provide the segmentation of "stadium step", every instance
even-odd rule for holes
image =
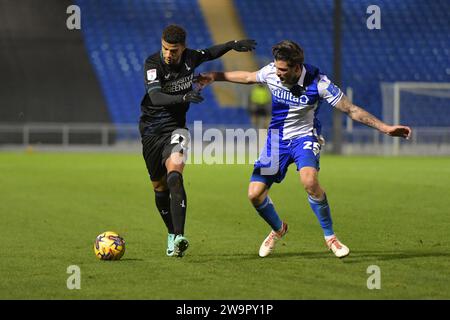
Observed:
[[[207,0],[199,0],[199,4],[204,16],[210,32],[215,43],[224,43],[231,40],[242,39],[248,38],[244,30],[233,2],[226,0],[217,0],[213,1]],[[251,52],[243,53],[233,52],[226,53],[222,58],[223,63],[226,71],[238,70],[255,71],[259,69],[255,55]],[[224,83],[217,83],[213,85],[214,93],[218,101],[221,106],[239,106],[242,104],[237,95],[234,84]]]

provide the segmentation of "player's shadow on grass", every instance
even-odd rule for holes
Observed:
[[[219,258],[216,254],[198,254],[197,257],[201,257],[201,261],[205,261],[205,257],[208,261],[209,259],[207,258],[211,258],[211,260],[216,260],[221,259],[221,257],[225,258],[227,260],[255,260],[262,259],[258,256],[258,252],[256,254],[252,252],[253,253],[231,253],[225,254],[221,253]]]
[[[340,260],[346,263],[357,263],[371,261],[390,261],[419,258],[429,258],[433,257],[438,258],[450,258],[450,252],[436,251],[427,251],[423,250],[417,251],[362,251],[352,250],[349,256]],[[276,252],[265,258],[259,257],[257,253],[236,253],[222,254],[221,256],[229,260],[250,260],[273,259],[286,259],[286,258],[298,260],[307,259],[327,259],[334,258],[333,253],[325,251],[300,251],[298,252]],[[206,254],[201,256],[206,257],[211,256],[217,258],[216,255]]]
[[[279,259],[294,258],[298,259],[307,258],[319,259],[324,258],[330,258],[330,253],[326,252],[278,252],[274,253],[269,256],[262,258],[258,255],[258,252],[244,253],[235,253],[229,252],[231,253],[223,254],[223,252],[220,256],[227,260],[240,260],[238,261],[247,260],[260,260]],[[206,257],[210,257],[215,260],[219,258],[214,254],[201,254],[197,256],[202,257],[203,262]]]
[[[450,252],[438,251],[427,251],[423,250],[417,251],[364,251],[352,250],[349,256],[341,259],[340,260],[346,263],[357,263],[371,261],[390,261],[419,258],[428,258],[432,257],[439,258],[450,258]],[[326,252],[314,251],[306,251],[297,253],[291,252],[286,253],[278,252],[267,258],[280,258],[313,259],[327,259],[334,258],[333,253],[325,251]]]
[[[345,263],[356,263],[370,261],[390,261],[410,259],[421,258],[450,258],[450,252],[438,251],[432,251],[418,250],[416,251],[412,250],[406,251],[355,251],[351,252],[349,257],[345,259]]]
[[[122,262],[129,262],[140,261],[144,261],[144,259],[134,258],[124,258],[119,260]]]

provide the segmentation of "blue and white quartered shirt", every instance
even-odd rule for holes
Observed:
[[[282,84],[280,79],[276,74],[276,68],[273,62],[257,71],[257,82],[266,83],[271,91],[272,97],[272,119],[268,130],[278,129],[281,140],[287,140],[310,135],[320,135],[321,126],[317,116],[319,105],[322,100],[325,100],[333,106],[339,102],[343,95],[342,91],[327,78],[327,76],[319,72],[319,69],[311,65],[305,64],[302,67],[302,72],[297,85],[304,89],[297,96],[292,93],[290,88]]]

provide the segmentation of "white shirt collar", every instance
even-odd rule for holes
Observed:
[[[303,64],[302,67],[302,71],[301,75],[297,84],[302,87],[304,87],[304,79],[306,74],[306,70]]]

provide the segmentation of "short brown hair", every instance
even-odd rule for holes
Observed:
[[[180,44],[184,45],[186,41],[186,31],[181,27],[177,25],[173,24],[172,24],[168,26],[163,30],[162,39],[168,43],[173,44]]]
[[[272,53],[275,60],[279,60],[286,61],[289,67],[292,67],[299,63],[300,67],[304,62],[304,53],[302,48],[296,43],[290,40],[283,40],[277,44],[272,47]]]

